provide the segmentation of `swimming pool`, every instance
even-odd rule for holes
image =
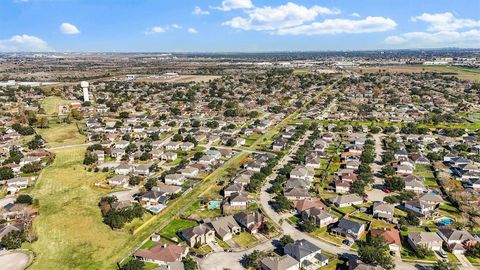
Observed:
[[[443,217],[437,220],[436,221],[438,225],[443,226],[448,225],[456,221],[452,218],[448,217]]]
[[[215,201],[211,202],[208,208],[211,209],[216,209],[219,205],[220,202],[218,201]]]

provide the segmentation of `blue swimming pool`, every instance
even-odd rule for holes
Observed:
[[[451,224],[455,221],[453,218],[448,217],[444,217],[442,218],[441,218],[437,220],[437,224],[443,226]]]
[[[211,202],[208,208],[211,209],[216,209],[219,205],[220,202],[218,201],[215,201]]]

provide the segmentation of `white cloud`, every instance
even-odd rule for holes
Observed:
[[[196,6],[193,11],[192,14],[197,15],[208,15],[211,13],[208,11],[203,10],[198,6]]]
[[[14,3],[25,3],[29,2],[29,0],[14,0]]]
[[[144,34],[149,35],[163,33],[172,30],[178,29],[182,29],[184,27],[178,24],[169,24],[171,25],[163,26],[155,26],[144,32]]]
[[[409,32],[396,35],[389,36],[383,41],[387,44],[398,47],[413,48],[455,47],[476,47],[480,42],[480,21],[476,21],[471,19],[461,19],[457,18],[450,12],[432,14],[424,13],[419,16],[412,17],[412,21],[416,22],[420,21],[428,24],[426,31]],[[466,28],[470,28],[472,29],[460,31]]]
[[[154,34],[163,33],[167,31],[168,30],[164,27],[159,26],[155,26],[150,29],[150,30],[145,32],[145,34],[150,35],[150,34]]]
[[[0,51],[5,52],[21,52],[26,51],[30,52],[34,51],[46,51],[50,50],[46,42],[39,38],[34,36],[24,34],[22,35],[15,35],[8,39],[4,40],[0,40]]]
[[[194,28],[188,28],[187,32],[188,31],[190,33],[195,34],[199,32]]]
[[[355,13],[351,13],[350,16],[354,17],[358,17],[356,18],[361,17],[359,13],[353,12]]]
[[[221,6],[212,8],[220,10],[224,11],[228,11],[236,9],[250,9],[254,7],[254,6],[251,0],[224,0],[223,2],[222,0]]]
[[[327,19],[322,22],[315,22],[307,25],[303,25],[289,28],[279,29],[275,34],[284,35],[318,35],[329,34],[352,33],[361,33],[382,32],[394,29],[398,24],[390,18],[380,17],[369,17],[371,16],[359,20],[343,19]]]
[[[431,31],[433,32],[440,31],[459,30],[457,29],[480,27],[480,20],[476,21],[471,19],[459,19],[454,16],[451,12],[446,12],[444,13],[435,13],[437,14],[424,13],[419,16],[412,17],[411,20],[415,22],[421,21],[425,22],[430,25],[428,26],[427,31]]]
[[[252,9],[246,11],[247,15],[246,17],[237,16],[222,24],[235,28],[245,30],[268,31],[275,31],[291,27],[303,25],[306,22],[315,20],[318,15],[331,15],[340,13],[339,9],[332,9],[315,5],[309,8],[289,2],[287,4],[276,7],[265,6]]]
[[[391,45],[395,45],[399,47],[418,48],[450,47],[474,47],[480,45],[480,30],[472,29],[464,32],[450,31],[428,32],[410,32],[399,35],[390,36],[385,39],[385,43]]]
[[[76,26],[72,24],[68,23],[62,23],[60,26],[60,31],[65,34],[72,35],[79,34],[80,32]]]

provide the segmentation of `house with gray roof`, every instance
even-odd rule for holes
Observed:
[[[299,262],[290,256],[288,255],[282,255],[284,256],[272,257],[266,257],[261,260],[261,264],[262,270],[298,270],[300,269]]]
[[[305,239],[301,239],[303,240],[298,240],[293,243],[287,244],[284,248],[284,253],[292,257],[299,262],[302,269],[317,269],[327,264],[328,264],[328,258],[321,254],[321,250],[318,246]]]
[[[433,232],[410,232],[407,236],[408,243],[415,249],[421,246],[430,250],[434,251],[438,251],[442,249],[442,244],[443,240],[442,239],[437,233]]]

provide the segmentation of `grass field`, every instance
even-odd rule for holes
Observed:
[[[178,239],[177,232],[178,232],[185,229],[191,228],[197,225],[197,222],[183,219],[176,219],[178,220],[174,220],[171,222],[159,232],[161,236],[165,236],[171,239],[174,238]]]
[[[56,147],[64,145],[73,144],[78,144],[85,143],[85,136],[81,135],[78,131],[77,127],[75,123],[68,124],[58,124],[50,125],[50,127],[45,129],[36,129],[37,133],[43,137],[47,142],[47,147]]]
[[[123,253],[132,236],[126,233],[115,232],[102,222],[102,218],[97,204],[104,191],[90,188],[90,184],[105,177],[102,173],[90,173],[83,169],[82,163],[85,149],[81,147],[55,151],[56,159],[50,166],[43,171],[32,193],[39,201],[40,214],[36,219],[33,226],[38,235],[38,241],[32,244],[32,249],[36,253],[36,257],[30,269],[113,269],[115,263]]]
[[[47,97],[42,101],[41,106],[45,111],[46,114],[58,114],[59,109],[58,111],[60,105],[65,105],[69,104],[74,101],[66,100],[65,100],[60,97],[54,96],[51,96]]]

